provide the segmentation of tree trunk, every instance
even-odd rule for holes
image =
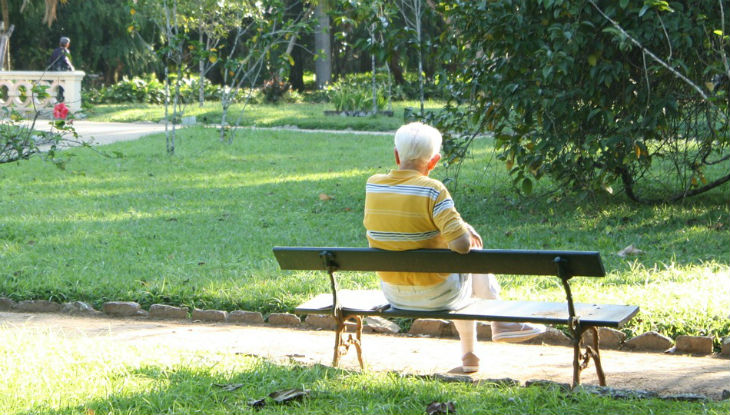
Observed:
[[[320,0],[315,8],[315,17],[317,20],[314,36],[315,46],[315,67],[316,85],[318,89],[323,89],[331,80],[331,71],[332,73],[331,58],[330,27],[330,20],[327,12],[329,8],[327,4],[326,0]]]
[[[403,85],[405,82],[403,71],[399,65],[400,57],[400,52],[395,51],[390,57],[387,62],[388,66],[396,84],[399,85]]]
[[[300,29],[291,35],[287,47],[286,52],[291,58],[293,65],[290,65],[289,72],[288,81],[293,89],[300,92],[304,91],[304,83],[303,79],[304,71],[304,59],[305,55],[304,50],[299,44],[300,38]],[[303,1],[299,0],[287,1],[287,8],[289,11],[286,15],[287,18],[295,20],[304,14],[304,8]]]
[[[420,114],[422,118],[424,115],[424,90],[423,67],[423,55],[422,51],[423,47],[422,40],[422,21],[421,6],[420,0],[416,0],[415,15],[415,20],[418,46],[418,77],[419,83],[420,105]]]
[[[202,55],[199,59],[199,107],[203,108],[205,99],[204,83],[205,77],[205,61]],[[203,42],[203,31],[201,27],[199,35],[199,43],[202,48]]]
[[[2,14],[2,22],[0,28],[0,70],[10,70],[9,53],[9,39],[15,26],[9,24],[9,10],[7,0],[0,0],[0,10]]]
[[[387,72],[387,77],[388,81],[387,86],[387,111],[391,111],[393,110],[392,105],[392,78],[391,71],[388,65],[386,65],[388,64],[384,65]]]
[[[291,55],[294,61],[294,65],[290,69],[289,78],[289,82],[294,90],[296,90],[300,92],[304,90],[305,87],[303,79],[304,69],[304,56],[303,49],[299,46],[294,46]]]
[[[11,70],[10,63],[9,44],[10,38],[14,30],[14,26],[12,24],[6,32],[4,29],[4,21],[2,24],[3,26],[0,31],[0,70]]]
[[[375,53],[371,53],[371,64],[372,86],[372,111],[373,115],[377,115],[377,93],[376,70],[376,60]],[[373,24],[370,29],[371,44],[374,48],[375,42],[375,30]]]
[[[7,0],[0,0],[0,10],[2,14],[2,20],[4,24],[4,26],[2,30],[4,33],[5,29],[10,27],[9,16],[9,9],[8,5]]]

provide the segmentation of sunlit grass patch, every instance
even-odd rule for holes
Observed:
[[[250,104],[245,106],[241,104],[233,104],[229,111],[228,122],[233,125],[265,127],[295,127],[303,129],[348,129],[366,131],[394,131],[403,123],[405,108],[419,108],[421,103],[414,101],[393,102],[393,117],[383,115],[359,117],[325,115],[325,111],[334,111],[334,104],[324,103]],[[105,104],[96,106],[90,110],[88,120],[93,121],[127,122],[140,121],[158,122],[164,119],[164,106],[151,104]],[[201,108],[197,104],[184,106],[184,116],[195,116],[198,122],[204,124],[215,124],[221,122],[222,109],[219,102],[208,102]],[[443,107],[443,103],[436,101],[426,101],[424,107],[427,111],[437,111]]]
[[[312,294],[328,291],[329,283],[320,272],[280,272],[271,252],[272,246],[366,246],[362,221],[365,181],[371,174],[386,172],[393,167],[391,136],[332,134],[304,134],[293,131],[243,131],[232,145],[220,143],[214,129],[194,128],[179,131],[176,156],[164,155],[164,136],[158,135],[105,147],[123,154],[122,158],[106,159],[83,149],[68,150],[75,155],[66,172],[37,160],[0,167],[0,294],[19,300],[86,301],[98,308],[107,300],[137,301],[145,307],[155,303],[230,310],[243,309],[270,312],[289,311]],[[458,211],[483,234],[486,248],[600,250],[608,275],[605,279],[578,278],[573,282],[577,301],[636,304],[643,310],[627,329],[631,334],[654,328],[665,334],[709,334],[718,337],[730,335],[727,314],[730,303],[727,247],[730,243],[728,202],[723,188],[679,204],[648,206],[632,204],[621,197],[579,200],[567,194],[556,198],[548,183],[541,184],[529,198],[516,195],[503,165],[490,158],[494,151],[491,139],[476,140],[473,155],[463,163],[458,182],[449,183]],[[500,277],[507,298],[563,300],[562,288],[552,278]],[[373,273],[342,273],[341,282],[344,288],[377,288],[377,280]],[[643,253],[623,258],[617,253],[631,243]],[[439,167],[432,175],[444,180],[454,173]]]
[[[430,402],[453,402],[459,414],[583,413],[692,414],[724,414],[730,409],[727,402],[671,402],[654,399],[617,400],[581,392],[567,393],[556,387],[511,387],[489,383],[478,384],[448,383],[430,378],[369,371],[352,372],[319,365],[305,366],[289,362],[274,362],[252,356],[222,351],[193,351],[173,344],[136,346],[102,335],[91,338],[48,330],[16,329],[0,326],[0,333],[4,340],[0,345],[0,363],[4,369],[0,382],[0,411],[4,414],[135,414],[161,413],[182,414],[196,413],[217,414],[244,413],[320,414],[423,413]],[[268,396],[271,392],[297,388],[306,392],[306,397],[279,404]],[[265,406],[255,409],[251,403],[258,400]]]

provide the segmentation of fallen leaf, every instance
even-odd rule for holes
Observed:
[[[263,398],[256,400],[252,400],[248,402],[248,405],[256,409],[258,409],[262,408],[266,405],[265,398]]]
[[[641,250],[637,248],[632,244],[617,252],[618,256],[623,258],[629,255],[638,255],[643,253],[644,251]]]
[[[275,402],[280,403],[284,403],[303,398],[308,395],[309,391],[300,389],[292,388],[278,391],[270,393],[269,395]]]
[[[240,384],[239,383],[235,384],[215,384],[213,385],[221,388],[225,391],[234,391],[244,386],[244,384]]]
[[[319,195],[319,199],[323,201],[331,200],[335,198],[331,196],[326,194],[327,193],[320,193]]]
[[[445,403],[437,402],[433,402],[428,405],[426,410],[427,415],[439,415],[454,414],[456,413],[455,406],[453,402],[450,401]]]
[[[234,355],[248,357],[258,358],[259,356],[259,355],[251,353],[239,352],[235,352]]]

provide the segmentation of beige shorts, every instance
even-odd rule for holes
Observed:
[[[442,283],[431,286],[409,286],[389,284],[381,281],[381,288],[385,297],[392,307],[405,310],[427,311],[440,310],[456,310],[464,307],[470,303],[472,294],[471,274],[459,274],[455,273],[448,276]]]

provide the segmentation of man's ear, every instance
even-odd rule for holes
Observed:
[[[397,165],[400,165],[400,158],[398,153],[397,148],[394,148],[394,152],[395,160]]]
[[[428,172],[434,169],[441,158],[441,154],[437,153],[430,159],[427,165]]]

